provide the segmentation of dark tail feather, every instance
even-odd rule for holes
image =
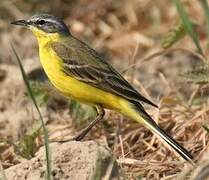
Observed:
[[[162,129],[158,126],[156,126],[158,125],[153,123],[151,124],[150,122],[148,126],[151,128],[149,129],[151,129],[163,139],[178,153],[181,157],[188,161],[192,162],[193,158],[191,154],[182,146],[178,143],[170,136]]]
[[[143,107],[139,104],[137,104],[137,110],[142,117],[146,120],[145,125],[153,132],[159,136],[167,142],[181,157],[190,162],[194,165],[193,160],[192,162],[193,158],[192,155],[183,147],[178,143],[162,129],[158,126],[155,122],[146,112]]]

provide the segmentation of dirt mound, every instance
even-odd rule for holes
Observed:
[[[118,169],[115,161],[107,147],[100,146],[95,142],[91,141],[83,142],[76,142],[72,141],[72,142],[63,143],[63,144],[58,143],[54,143],[50,144],[51,155],[52,159],[52,175],[54,180],[59,180],[74,179],[78,180],[103,179],[118,179]],[[35,158],[32,159],[11,167],[5,170],[5,174],[8,180],[21,180],[25,179],[30,180],[44,180],[46,176],[46,170],[45,149],[42,147],[37,153]]]

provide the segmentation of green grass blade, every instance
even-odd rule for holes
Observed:
[[[28,80],[22,64],[20,59],[12,43],[11,42],[11,46],[14,53],[18,62],[24,82],[27,88],[33,102],[33,103],[35,106],[40,117],[41,122],[42,124],[44,135],[44,141],[45,149],[47,164],[47,179],[50,180],[51,180],[51,160],[50,155],[49,148],[48,133],[44,123],[42,115],[39,109],[36,101],[33,95],[32,90],[29,84],[29,81]]]
[[[201,67],[197,67],[192,70],[190,70],[182,74],[179,75],[184,78],[187,82],[191,82],[197,84],[209,84],[209,67],[207,66],[199,66]]]
[[[207,0],[200,0],[202,6],[204,11],[207,23],[207,32],[209,38],[209,8]]]
[[[176,43],[177,42],[181,40],[187,33],[185,29],[185,27],[182,23],[182,21],[178,21],[163,38],[161,45],[164,49],[166,49],[170,47]]]
[[[193,27],[184,8],[182,2],[181,4],[180,0],[174,0],[177,9],[183,24],[184,24],[185,28],[187,32],[190,36],[195,44],[197,48],[199,53],[202,55],[203,55],[203,52],[200,46],[198,37],[196,33],[194,32]]]

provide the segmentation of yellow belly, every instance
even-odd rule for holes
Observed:
[[[75,99],[85,103],[103,106],[105,108],[112,109],[121,113],[141,123],[146,123],[143,119],[132,106],[134,105],[127,100],[121,97],[104,91],[77,80],[74,78],[66,75],[62,70],[62,61],[55,53],[50,47],[49,43],[53,41],[59,41],[63,38],[58,33],[52,34],[48,34],[43,32],[36,29],[34,30],[32,29],[37,38],[39,46],[39,50],[40,58],[42,65],[48,77],[51,82],[61,93],[67,97]]]
[[[70,98],[76,99],[82,102],[90,104],[101,105],[106,108],[113,109],[120,111],[119,109],[120,105],[119,106],[120,101],[125,101],[120,97],[91,86],[65,74],[62,70],[62,61],[55,53],[52,49],[44,47],[46,48],[40,48],[40,57],[42,65],[49,79],[54,86],[64,95]]]

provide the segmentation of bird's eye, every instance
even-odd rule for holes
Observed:
[[[39,20],[36,22],[38,25],[42,25],[46,23],[46,21],[44,20]]]

